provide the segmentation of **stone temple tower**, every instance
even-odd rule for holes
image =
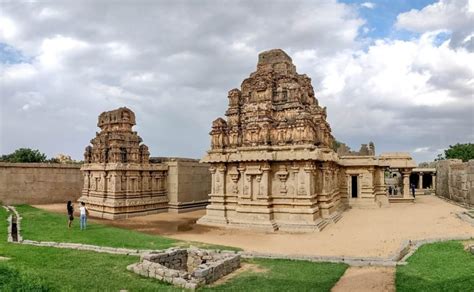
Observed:
[[[85,202],[92,215],[109,219],[113,219],[155,213],[161,210],[166,211],[168,201],[166,187],[167,166],[162,164],[150,164],[149,158],[150,154],[146,145],[141,144],[142,140],[132,128],[135,124],[135,114],[129,109],[125,107],[102,113],[99,117],[97,126],[102,130],[91,141],[92,146],[87,146],[84,155],[84,165],[80,168],[84,176],[84,183],[82,195],[78,201]]]
[[[225,114],[227,119],[219,118],[212,123],[211,138],[211,148],[201,161],[211,163],[212,187],[206,215],[200,219],[197,223],[209,225],[259,228],[271,230],[320,230],[331,220],[337,220],[342,207],[338,185],[339,168],[337,164],[337,156],[332,147],[334,141],[330,127],[326,120],[326,109],[319,106],[309,77],[297,73],[290,57],[281,48],[259,53],[257,70],[241,83],[241,89],[230,89],[228,96],[229,105]]]

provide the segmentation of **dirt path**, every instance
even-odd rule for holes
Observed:
[[[372,291],[377,292],[391,292],[395,291],[395,285],[394,281],[395,277],[395,267],[366,266],[364,267],[349,267],[333,288],[332,287],[331,292],[368,292]]]
[[[397,251],[403,241],[436,238],[446,238],[458,236],[474,236],[474,226],[457,218],[456,214],[464,209],[433,196],[419,196],[416,203],[393,204],[388,208],[366,209],[351,209],[344,213],[341,220],[318,233],[292,234],[280,232],[262,232],[247,230],[208,227],[195,224],[196,220],[205,214],[203,210],[180,214],[163,213],[114,221],[99,220],[103,223],[124,228],[132,229],[152,234],[162,235],[185,241],[193,241],[239,247],[247,251],[282,254],[333,256],[370,257],[388,257]],[[65,205],[42,205],[38,207],[52,211],[65,212]]]

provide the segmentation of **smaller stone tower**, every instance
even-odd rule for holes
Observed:
[[[149,160],[150,154],[146,145],[141,144],[142,140],[132,128],[135,124],[135,114],[129,108],[123,107],[118,109],[102,113],[99,117],[97,126],[102,130],[91,141],[92,146],[87,146],[84,155],[84,165],[80,168],[84,176],[84,187],[79,201],[85,202],[92,215],[108,219],[122,218],[137,215],[144,215],[166,210],[168,200],[166,186],[167,166],[163,164],[151,164]]]

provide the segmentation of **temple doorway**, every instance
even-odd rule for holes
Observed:
[[[353,198],[357,198],[358,196],[358,179],[357,175],[352,175],[351,178],[351,197]]]

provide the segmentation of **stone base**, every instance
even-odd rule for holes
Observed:
[[[90,216],[98,218],[107,219],[109,220],[124,219],[133,217],[150,215],[165,212],[169,209],[165,206],[163,208],[144,211],[127,212],[121,213],[111,213],[100,211],[94,210],[88,207],[89,212]]]
[[[171,213],[176,213],[176,214],[188,212],[205,209],[208,204],[209,204],[207,200],[202,202],[193,202],[182,204],[169,204],[168,207],[168,212]]]
[[[113,220],[118,219],[122,219],[132,217],[149,215],[168,211],[168,203],[162,199],[158,198],[148,198],[118,199],[114,200],[109,198],[100,199],[96,197],[83,196],[77,201],[85,203],[90,215],[94,217]]]
[[[234,221],[219,217],[214,217],[206,215],[197,220],[197,224],[207,226],[218,227],[222,227],[226,228],[226,227],[242,229],[252,229],[264,231],[274,231],[278,230],[278,225],[272,220],[256,222],[248,221]]]
[[[207,226],[228,228],[247,229],[272,232],[273,231],[296,232],[320,232],[330,223],[336,223],[342,216],[342,212],[335,212],[330,219],[323,219],[319,218],[312,222],[306,222],[300,221],[290,222],[269,220],[261,221],[237,221],[220,217],[214,217],[206,215],[201,218],[197,221],[197,224]]]
[[[323,230],[330,222],[327,220],[319,219],[314,222],[308,223],[303,222],[299,223],[288,223],[278,222],[278,230],[286,232],[319,232]]]

